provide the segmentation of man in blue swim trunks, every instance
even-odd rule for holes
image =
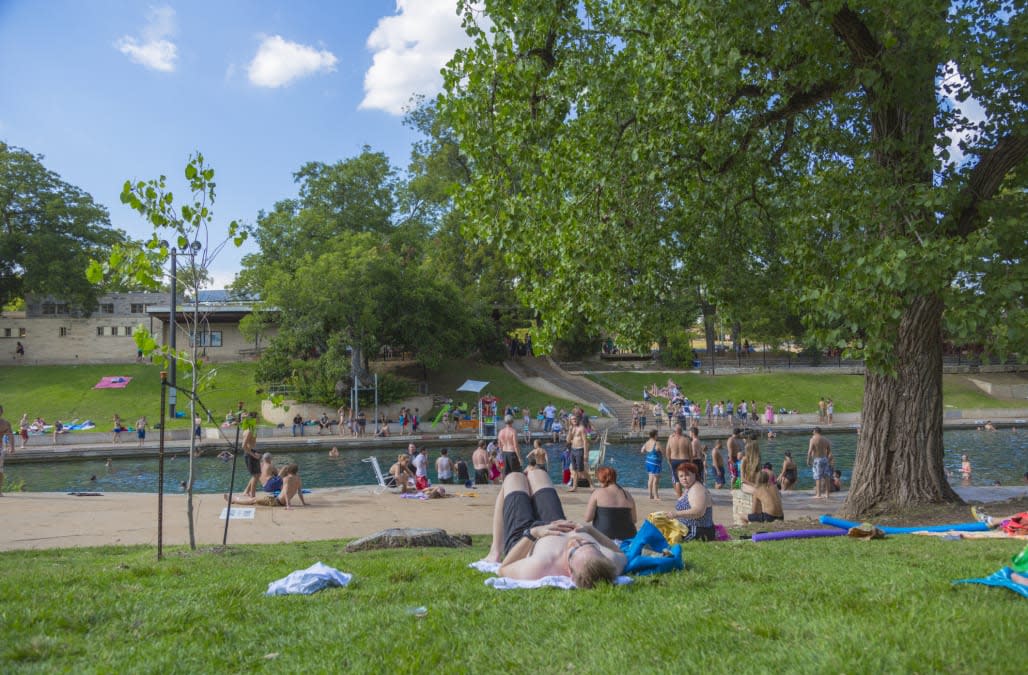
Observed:
[[[830,494],[830,483],[832,476],[832,461],[831,442],[822,435],[821,427],[815,427],[808,447],[807,464],[812,467],[813,478],[815,482],[815,493],[814,498],[823,498],[827,500]]]

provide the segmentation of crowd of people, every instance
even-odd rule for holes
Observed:
[[[776,409],[769,401],[761,407],[753,400],[740,399],[736,401],[729,399],[716,400],[706,399],[701,403],[686,396],[670,377],[664,387],[654,384],[643,390],[643,401],[633,403],[631,429],[632,433],[642,433],[650,423],[657,428],[665,424],[670,428],[677,423],[685,427],[702,425],[713,426],[730,426],[735,422],[765,424],[769,426],[775,423],[777,415],[794,412],[783,408]]]

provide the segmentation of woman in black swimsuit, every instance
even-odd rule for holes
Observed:
[[[617,484],[617,472],[609,466],[602,466],[596,471],[596,476],[601,486],[592,493],[585,512],[585,521],[611,539],[629,539],[635,536],[637,519],[635,502],[631,495]]]
[[[783,491],[792,489],[796,482],[798,477],[796,464],[793,460],[790,452],[785,452],[781,473],[778,478],[779,489]]]

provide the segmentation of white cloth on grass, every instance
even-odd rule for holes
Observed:
[[[271,582],[265,595],[311,594],[331,586],[345,587],[352,579],[352,575],[323,564],[319,561],[307,569],[295,571],[284,578]]]

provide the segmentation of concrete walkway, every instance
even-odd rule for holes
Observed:
[[[361,537],[390,527],[441,527],[453,534],[489,535],[498,486],[489,485],[473,490],[454,487],[454,498],[420,501],[366,487],[318,489],[305,497],[310,506],[297,508],[253,507],[253,519],[232,519],[228,533],[228,544],[249,544],[325,540]],[[157,545],[157,494],[107,493],[100,496],[73,496],[61,493],[6,493],[0,499],[0,551],[112,545]],[[221,494],[194,494],[196,543],[200,546],[221,545],[226,522],[219,517],[226,504]],[[782,494],[787,521],[796,521],[799,529],[814,527],[819,514],[835,512],[845,500],[846,492],[834,494],[828,502],[812,499],[808,490]],[[164,495],[164,546],[188,545],[184,494]],[[1028,487],[957,487],[957,491],[966,501],[993,502],[1028,497]],[[661,501],[648,500],[645,490],[632,490],[640,520],[650,513],[674,508],[674,492],[663,488]],[[569,519],[582,520],[589,496],[588,490],[570,493],[558,488]],[[716,523],[731,523],[731,494],[725,490],[712,490]]]

